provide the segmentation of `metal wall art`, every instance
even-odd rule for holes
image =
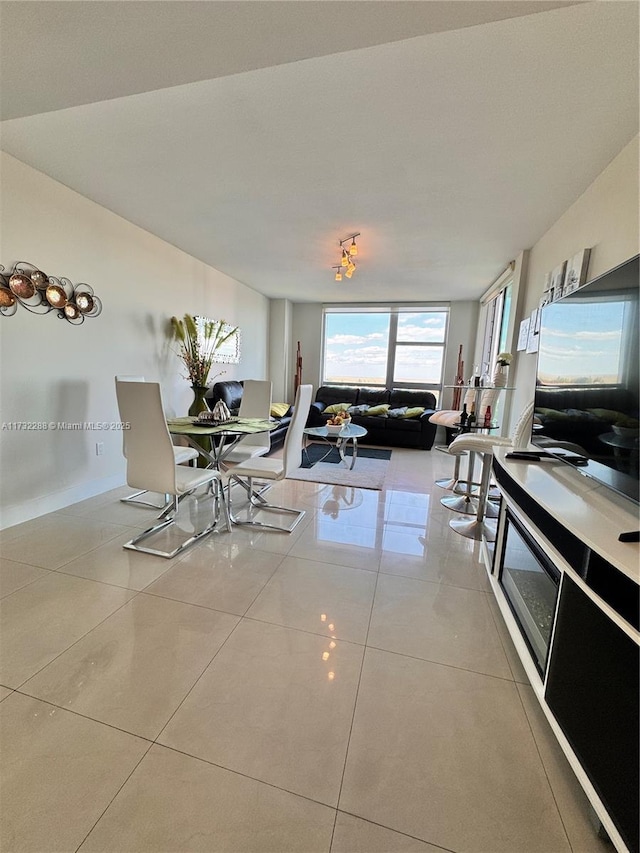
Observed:
[[[92,287],[85,283],[73,284],[69,279],[50,276],[28,262],[15,262],[10,271],[0,264],[0,315],[11,316],[17,312],[18,303],[32,313],[41,314],[57,311],[57,316],[74,325],[83,324],[85,317],[97,317],[102,311],[102,301],[95,295]]]

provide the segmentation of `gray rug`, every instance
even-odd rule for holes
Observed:
[[[350,471],[343,463],[335,464],[319,462],[307,469],[300,468],[291,473],[287,479],[336,485],[340,485],[381,491],[389,464],[388,460],[362,458],[358,455],[354,469]]]

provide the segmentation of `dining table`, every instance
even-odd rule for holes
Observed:
[[[255,418],[231,418],[221,423],[212,422],[205,424],[199,423],[198,418],[189,416],[167,419],[168,430],[172,435],[184,437],[191,446],[199,452],[209,467],[221,470],[224,465],[224,459],[245,435],[272,431],[279,427],[279,422],[275,420]],[[202,439],[210,439],[210,441],[203,444]],[[210,449],[206,448],[210,442]]]

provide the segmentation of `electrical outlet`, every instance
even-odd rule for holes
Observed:
[[[96,456],[100,456],[104,455],[104,444],[103,442],[99,442],[97,443],[96,444]]]

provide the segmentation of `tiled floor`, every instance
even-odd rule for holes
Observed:
[[[586,802],[541,713],[503,625],[475,544],[451,531],[434,478],[448,475],[452,463],[444,454],[394,449],[382,493],[287,480],[271,489],[271,499],[304,508],[307,515],[291,535],[240,530],[211,536],[173,561],[122,550],[122,543],[154,518],[153,510],[119,502],[123,488],[0,533],[0,600],[1,849],[3,853],[76,851],[175,853],[179,851],[397,853],[557,853],[611,851],[592,831]],[[187,501],[179,518],[183,532],[198,526],[212,509],[208,498]]]

